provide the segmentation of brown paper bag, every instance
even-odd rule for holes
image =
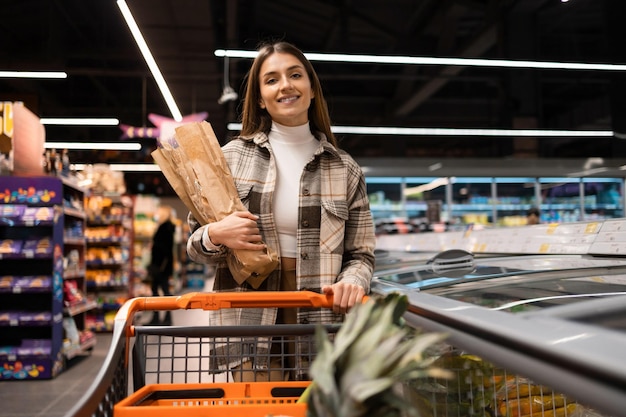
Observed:
[[[175,140],[170,143],[163,143],[162,147],[151,153],[156,163],[160,166],[166,178],[183,202],[201,224],[221,219],[236,211],[246,210],[240,199],[233,179],[216,137],[209,123],[202,122],[198,123],[189,123],[176,128]],[[278,255],[275,250],[269,248],[261,251],[239,250],[229,250],[227,257],[227,264],[235,280],[240,284],[246,281],[254,288],[258,288],[267,277],[278,266]]]

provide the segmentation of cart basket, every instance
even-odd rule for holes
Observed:
[[[271,409],[290,407],[289,415],[304,415],[303,404],[294,404],[300,393],[292,389],[303,390],[309,383],[306,374],[315,354],[314,337],[318,325],[222,326],[134,326],[133,321],[138,311],[168,311],[182,309],[200,309],[210,311],[229,308],[332,308],[332,297],[308,291],[286,292],[248,292],[190,293],[179,296],[133,298],[125,303],[116,315],[111,345],[100,372],[81,400],[64,417],[113,416],[115,404],[121,403],[115,411],[115,416],[142,412],[151,416],[172,414],[171,407],[193,404],[195,412],[213,415],[237,416],[240,410],[255,408],[264,417],[266,410],[258,404],[272,404]],[[244,371],[237,367],[239,374],[230,368],[232,364],[259,363],[272,364],[270,370],[289,374],[303,381],[256,382],[259,367],[254,365]],[[330,335],[338,330],[339,325],[325,326]],[[249,417],[257,414],[241,411]],[[282,363],[282,368],[273,366],[278,362]],[[286,414],[275,411],[269,414]]]

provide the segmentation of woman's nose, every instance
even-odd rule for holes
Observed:
[[[288,89],[292,87],[291,81],[289,78],[289,77],[284,76],[286,77],[281,77],[280,82],[280,88],[283,89]]]

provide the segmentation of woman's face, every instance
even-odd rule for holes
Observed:
[[[299,126],[308,122],[308,110],[314,95],[312,91],[310,78],[301,62],[294,55],[283,53],[274,53],[267,58],[261,66],[259,73],[259,79],[261,100],[260,104],[261,108],[266,109],[273,121],[286,126]]]

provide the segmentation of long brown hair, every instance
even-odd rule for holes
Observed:
[[[268,112],[259,105],[261,100],[259,75],[261,67],[265,60],[274,53],[286,53],[294,56],[302,63],[309,77],[314,97],[308,111],[311,133],[319,139],[320,134],[324,134],[330,143],[337,147],[337,141],[331,130],[330,117],[326,101],[324,97],[319,79],[311,63],[298,48],[288,42],[280,41],[272,43],[266,43],[259,47],[257,55],[246,77],[244,87],[245,91],[243,104],[241,136],[250,137],[260,132],[269,133],[272,121]]]

